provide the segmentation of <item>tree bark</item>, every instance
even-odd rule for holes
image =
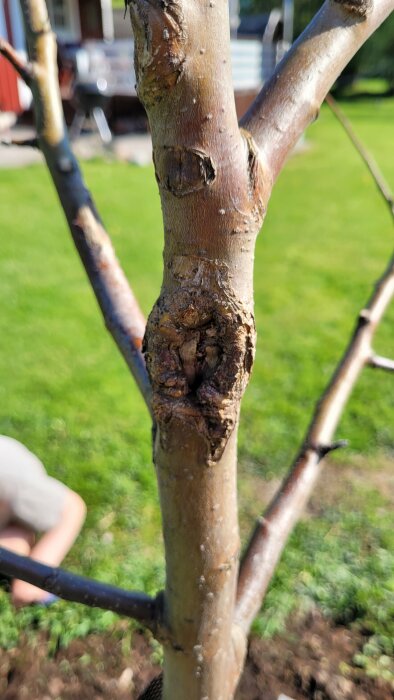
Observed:
[[[152,598],[141,592],[125,590],[54,567],[43,564],[28,557],[21,556],[0,546],[0,568],[1,572],[13,578],[19,578],[56,595],[60,595],[63,599],[76,602],[93,607],[103,608],[137,620],[156,633],[156,625],[158,617],[158,609],[160,605],[160,597]]]
[[[236,489],[236,446],[240,401],[252,368],[255,340],[252,291],[254,244],[265,211],[264,179],[252,138],[238,128],[231,79],[229,24],[226,3],[165,2],[136,0],[130,3],[136,46],[136,70],[139,95],[147,110],[152,134],[155,170],[161,197],[164,225],[164,273],[161,294],[148,320],[145,342],[146,362],[152,385],[152,405],[157,427],[154,445],[154,458],[158,477],[166,555],[166,585],[163,614],[164,670],[163,699],[226,700],[232,697],[245,651],[245,638],[232,628],[238,568],[239,546]]]
[[[236,495],[236,444],[240,402],[252,368],[255,343],[252,282],[255,238],[261,226],[272,184],[291,146],[319,107],[335,76],[388,10],[390,0],[382,0],[382,10],[373,12],[368,0],[329,1],[303,39],[283,63],[244,121],[258,140],[264,162],[250,133],[238,128],[232,86],[227,2],[190,3],[185,0],[133,0],[129,2],[135,40],[135,61],[138,93],[147,110],[152,135],[155,170],[161,198],[164,226],[164,271],[161,293],[148,320],[144,343],[147,367],[152,387],[152,408],[156,425],[154,453],[161,502],[166,559],[166,587],[163,604],[164,681],[163,699],[228,700],[233,696],[245,650],[245,631],[234,624],[239,542]],[[303,96],[294,95],[297,84]]]

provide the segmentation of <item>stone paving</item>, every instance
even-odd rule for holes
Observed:
[[[104,144],[96,131],[82,133],[80,137],[74,141],[72,145],[74,152],[79,159],[84,160],[100,157],[110,160],[115,160],[132,163],[142,166],[150,164],[152,160],[152,144],[150,134],[145,132],[129,133],[125,135],[115,136],[109,145]],[[3,145],[1,141],[6,142],[13,139],[18,140],[24,140],[34,138],[35,134],[34,128],[28,126],[13,124],[12,115],[0,113],[0,168],[18,168],[42,162],[42,154],[34,148]],[[293,153],[302,152],[310,148],[303,135],[294,148]]]

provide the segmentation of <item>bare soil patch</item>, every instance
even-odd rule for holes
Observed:
[[[394,690],[386,681],[369,679],[362,670],[355,667],[351,661],[366,640],[359,631],[333,625],[319,614],[315,614],[290,624],[286,633],[271,640],[261,640],[254,637],[250,642],[246,667],[235,700],[277,700],[281,693],[297,700],[308,698],[313,700],[393,700]]]
[[[368,679],[363,672],[352,665],[352,659],[365,640],[360,632],[331,624],[318,613],[301,620],[294,620],[285,634],[271,640],[251,639],[246,666],[235,700],[277,700],[281,693],[297,700],[308,698],[314,700],[393,700],[393,688],[385,681]],[[25,639],[17,649],[0,652],[0,697],[5,700],[135,700],[152,678],[160,672],[160,667],[152,663],[152,648],[146,635],[138,633],[134,634],[131,653],[126,655],[122,649],[122,639],[116,632],[102,635],[91,635],[85,639],[73,641],[66,650],[59,650],[53,659],[47,658],[47,648],[44,638],[33,645]],[[344,671],[344,664],[350,667]]]

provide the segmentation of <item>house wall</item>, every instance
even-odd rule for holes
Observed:
[[[46,0],[53,29],[55,31],[60,42],[69,44],[80,43],[86,40],[112,40],[113,36],[113,28],[112,5],[111,0]]]
[[[101,7],[103,30],[103,38],[107,41],[112,41],[114,38],[114,21],[112,4],[112,0],[101,0]]]
[[[128,14],[125,15],[123,8],[114,8],[113,11],[113,17],[114,35],[115,39],[131,39],[132,35],[132,30],[131,25],[130,18]]]
[[[103,39],[103,23],[101,1],[99,0],[79,0],[79,13],[81,33],[82,40],[97,39]]]
[[[20,112],[20,107],[16,75],[14,70],[2,56],[0,56],[0,110],[7,112]],[[4,3],[0,2],[0,35],[10,40],[11,38],[9,35],[10,24],[8,8],[4,7]],[[7,9],[7,18],[6,15],[6,9]]]
[[[78,43],[81,38],[81,32],[79,8],[80,0],[46,0],[50,19],[53,28],[56,33],[59,40],[64,43]]]

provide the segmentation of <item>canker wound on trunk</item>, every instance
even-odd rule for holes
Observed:
[[[223,263],[191,256],[176,256],[171,265],[171,272],[178,285],[173,292],[163,292],[156,303],[148,321],[144,344],[147,366],[153,389],[153,411],[160,429],[160,434],[165,448],[166,434],[173,418],[194,424],[199,432],[204,435],[207,445],[207,463],[212,464],[220,458],[238,419],[238,404],[247,384],[254,359],[255,331],[253,315],[236,299],[229,284],[227,268]]]

